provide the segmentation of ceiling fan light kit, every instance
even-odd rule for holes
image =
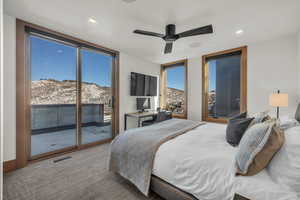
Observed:
[[[165,54],[171,53],[172,51],[173,46],[173,42],[181,38],[199,35],[205,34],[209,34],[213,33],[213,26],[211,25],[209,25],[201,27],[186,31],[182,32],[183,33],[176,34],[176,25],[174,24],[168,24],[165,29],[165,36],[164,34],[147,31],[141,30],[134,30],[134,33],[139,34],[156,37],[158,37],[164,40],[166,43],[164,51]]]

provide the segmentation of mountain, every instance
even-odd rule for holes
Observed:
[[[167,88],[166,106],[166,109],[171,111],[174,113],[179,114],[183,114],[184,112],[185,99],[185,95],[183,90],[181,90],[173,88]]]
[[[172,104],[176,103],[175,104],[179,102],[182,102],[182,105],[184,105],[184,91],[182,90],[177,89],[173,88],[167,88],[167,94],[166,103],[168,104]]]
[[[45,80],[37,80],[31,82],[32,94],[31,103],[32,105],[45,104],[76,104],[76,81],[66,80],[62,81],[51,79],[47,79]],[[82,82],[82,103],[89,104],[89,103],[96,104],[105,104],[105,109],[108,113],[110,111],[109,107],[111,94],[111,87],[102,86],[92,83]],[[184,106],[184,91],[179,89],[171,88],[167,88],[167,93],[166,104],[176,104],[181,101]]]
[[[39,80],[31,82],[31,105],[46,104],[76,104],[76,82],[68,80],[61,81],[52,79],[45,80]],[[87,104],[104,104],[105,112],[109,112],[110,110],[109,106],[111,94],[111,88],[104,86],[100,86],[94,83],[82,82],[82,103]]]

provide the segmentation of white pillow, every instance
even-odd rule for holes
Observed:
[[[292,128],[300,125],[300,123],[295,119],[288,116],[284,116],[282,117],[281,117],[279,121],[280,125],[280,127],[282,130],[286,130],[290,128]]]
[[[284,187],[288,187],[294,191],[300,196],[300,126],[295,126],[297,127],[290,128],[285,131],[285,142],[281,149],[277,153],[273,158],[269,165],[267,169],[272,179],[276,181],[276,182]]]

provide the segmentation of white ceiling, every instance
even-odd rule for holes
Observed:
[[[292,34],[297,32],[300,27],[300,0],[137,0],[131,3],[127,3],[121,0],[8,0],[4,0],[4,8],[6,13],[21,19],[34,23],[87,40],[130,54],[134,55],[152,62],[161,63],[178,59],[197,56],[201,53],[233,47]],[[213,24],[215,30],[214,34],[198,36],[180,39],[175,42],[172,54],[164,55],[163,51],[165,43],[161,39],[133,34],[133,29],[140,29],[164,33],[165,25],[174,22],[177,26],[177,33],[201,26]],[[244,34],[238,38],[235,34],[237,29],[244,29]],[[87,21],[91,17],[97,20],[98,24],[92,24]]]

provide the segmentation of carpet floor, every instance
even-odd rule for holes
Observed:
[[[132,185],[120,177],[108,171],[108,166],[109,144],[105,144],[96,147],[76,152],[61,156],[62,157],[70,156],[73,158],[54,163],[53,161],[59,159],[59,157],[39,162],[29,165],[26,167],[4,175],[4,190],[3,199],[6,200],[150,200],[163,200],[155,194],[151,194],[149,198],[144,196]]]

